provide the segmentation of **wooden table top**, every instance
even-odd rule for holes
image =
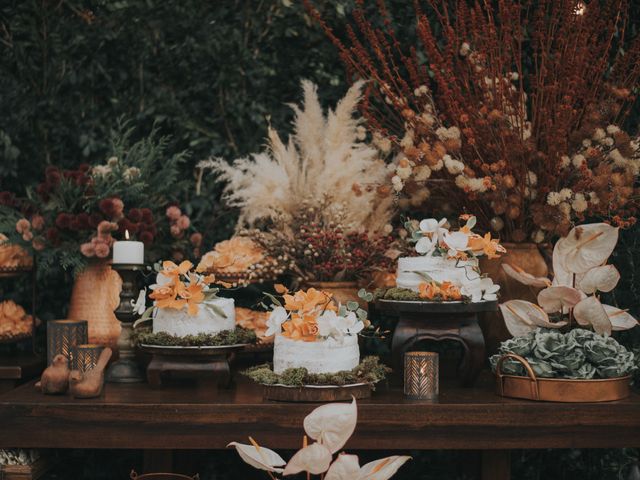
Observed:
[[[236,374],[237,385],[228,390],[217,391],[205,386],[175,386],[153,391],[145,384],[107,384],[102,397],[89,400],[76,400],[66,396],[45,396],[36,391],[32,382],[0,396],[0,447],[61,448],[206,449],[222,449],[231,441],[246,442],[248,434],[264,445],[280,448],[298,448],[303,434],[302,420],[316,405],[263,401],[261,388]],[[443,387],[438,402],[406,400],[400,388],[379,388],[370,399],[359,401],[359,417],[356,432],[348,444],[349,449],[470,449],[635,447],[640,445],[640,396],[636,393],[624,401],[594,404],[549,403],[501,398],[494,394],[492,377],[486,375],[475,388]]]

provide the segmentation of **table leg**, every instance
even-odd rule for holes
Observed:
[[[511,480],[511,458],[509,450],[482,450],[481,471],[481,480]]]
[[[173,473],[173,450],[144,450],[143,461],[144,463],[143,468],[145,473]]]

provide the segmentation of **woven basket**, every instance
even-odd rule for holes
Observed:
[[[89,329],[89,342],[101,345],[115,347],[120,332],[120,324],[113,312],[119,304],[119,298],[122,282],[117,272],[111,269],[110,264],[106,261],[98,261],[88,265],[86,269],[76,276],[71,297],[68,318],[78,320],[87,320]]]

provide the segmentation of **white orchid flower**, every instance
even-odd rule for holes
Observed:
[[[318,332],[320,336],[325,337],[334,336],[332,337],[340,338],[343,336],[343,332],[339,327],[340,319],[335,312],[330,310],[326,310],[317,318]]]
[[[135,301],[131,300],[132,305],[135,312],[139,315],[143,315],[146,310],[146,288],[140,290],[138,297]]]
[[[444,218],[439,221],[434,218],[429,218],[421,221],[419,225],[420,230],[424,235],[437,238],[439,241],[443,239],[444,234],[449,231],[443,226],[447,224],[447,220],[448,219]]]
[[[360,320],[354,312],[348,312],[344,319],[342,323],[345,328],[344,332],[350,335],[355,335],[362,331],[364,327],[364,323]]]
[[[446,232],[444,235],[443,240],[448,248],[448,256],[453,257],[457,256],[458,253],[467,251],[469,248],[469,234],[459,231],[457,232]]]
[[[479,279],[466,285],[461,288],[461,293],[466,296],[470,297],[472,302],[489,301],[493,301],[497,300],[497,293],[501,286],[494,284],[490,278],[487,277]]]
[[[274,308],[269,317],[267,321],[267,329],[264,336],[268,337],[274,335],[281,332],[281,325],[286,321],[288,317],[288,313],[284,307],[279,306]]]
[[[417,242],[415,246],[415,251],[422,255],[429,255],[435,250],[438,241],[436,237],[422,236]]]

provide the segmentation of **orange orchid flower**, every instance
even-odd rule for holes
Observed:
[[[199,304],[202,303],[205,297],[203,291],[203,285],[192,282],[187,286],[182,285],[184,287],[179,293],[179,295],[186,303],[189,315],[193,316],[197,314],[199,310]]]
[[[162,265],[163,269],[161,272],[162,275],[169,277],[178,277],[182,275],[185,275],[192,269],[193,265],[190,261],[186,260],[177,265],[171,261],[164,261]]]
[[[282,335],[293,340],[301,340],[307,342],[311,342],[316,341],[319,330],[317,323],[317,317],[314,315],[306,315],[302,316],[295,314],[291,316],[291,320],[284,323],[282,325],[284,331]]]
[[[179,290],[174,283],[169,283],[158,288],[152,291],[150,298],[156,301],[156,307],[161,308],[166,308],[181,309],[186,304],[185,300],[177,298]]]
[[[500,244],[498,239],[492,239],[490,233],[486,233],[484,237],[477,235],[473,235],[469,240],[470,249],[475,253],[484,253],[490,259],[499,258],[498,253],[505,253],[506,249]]]

